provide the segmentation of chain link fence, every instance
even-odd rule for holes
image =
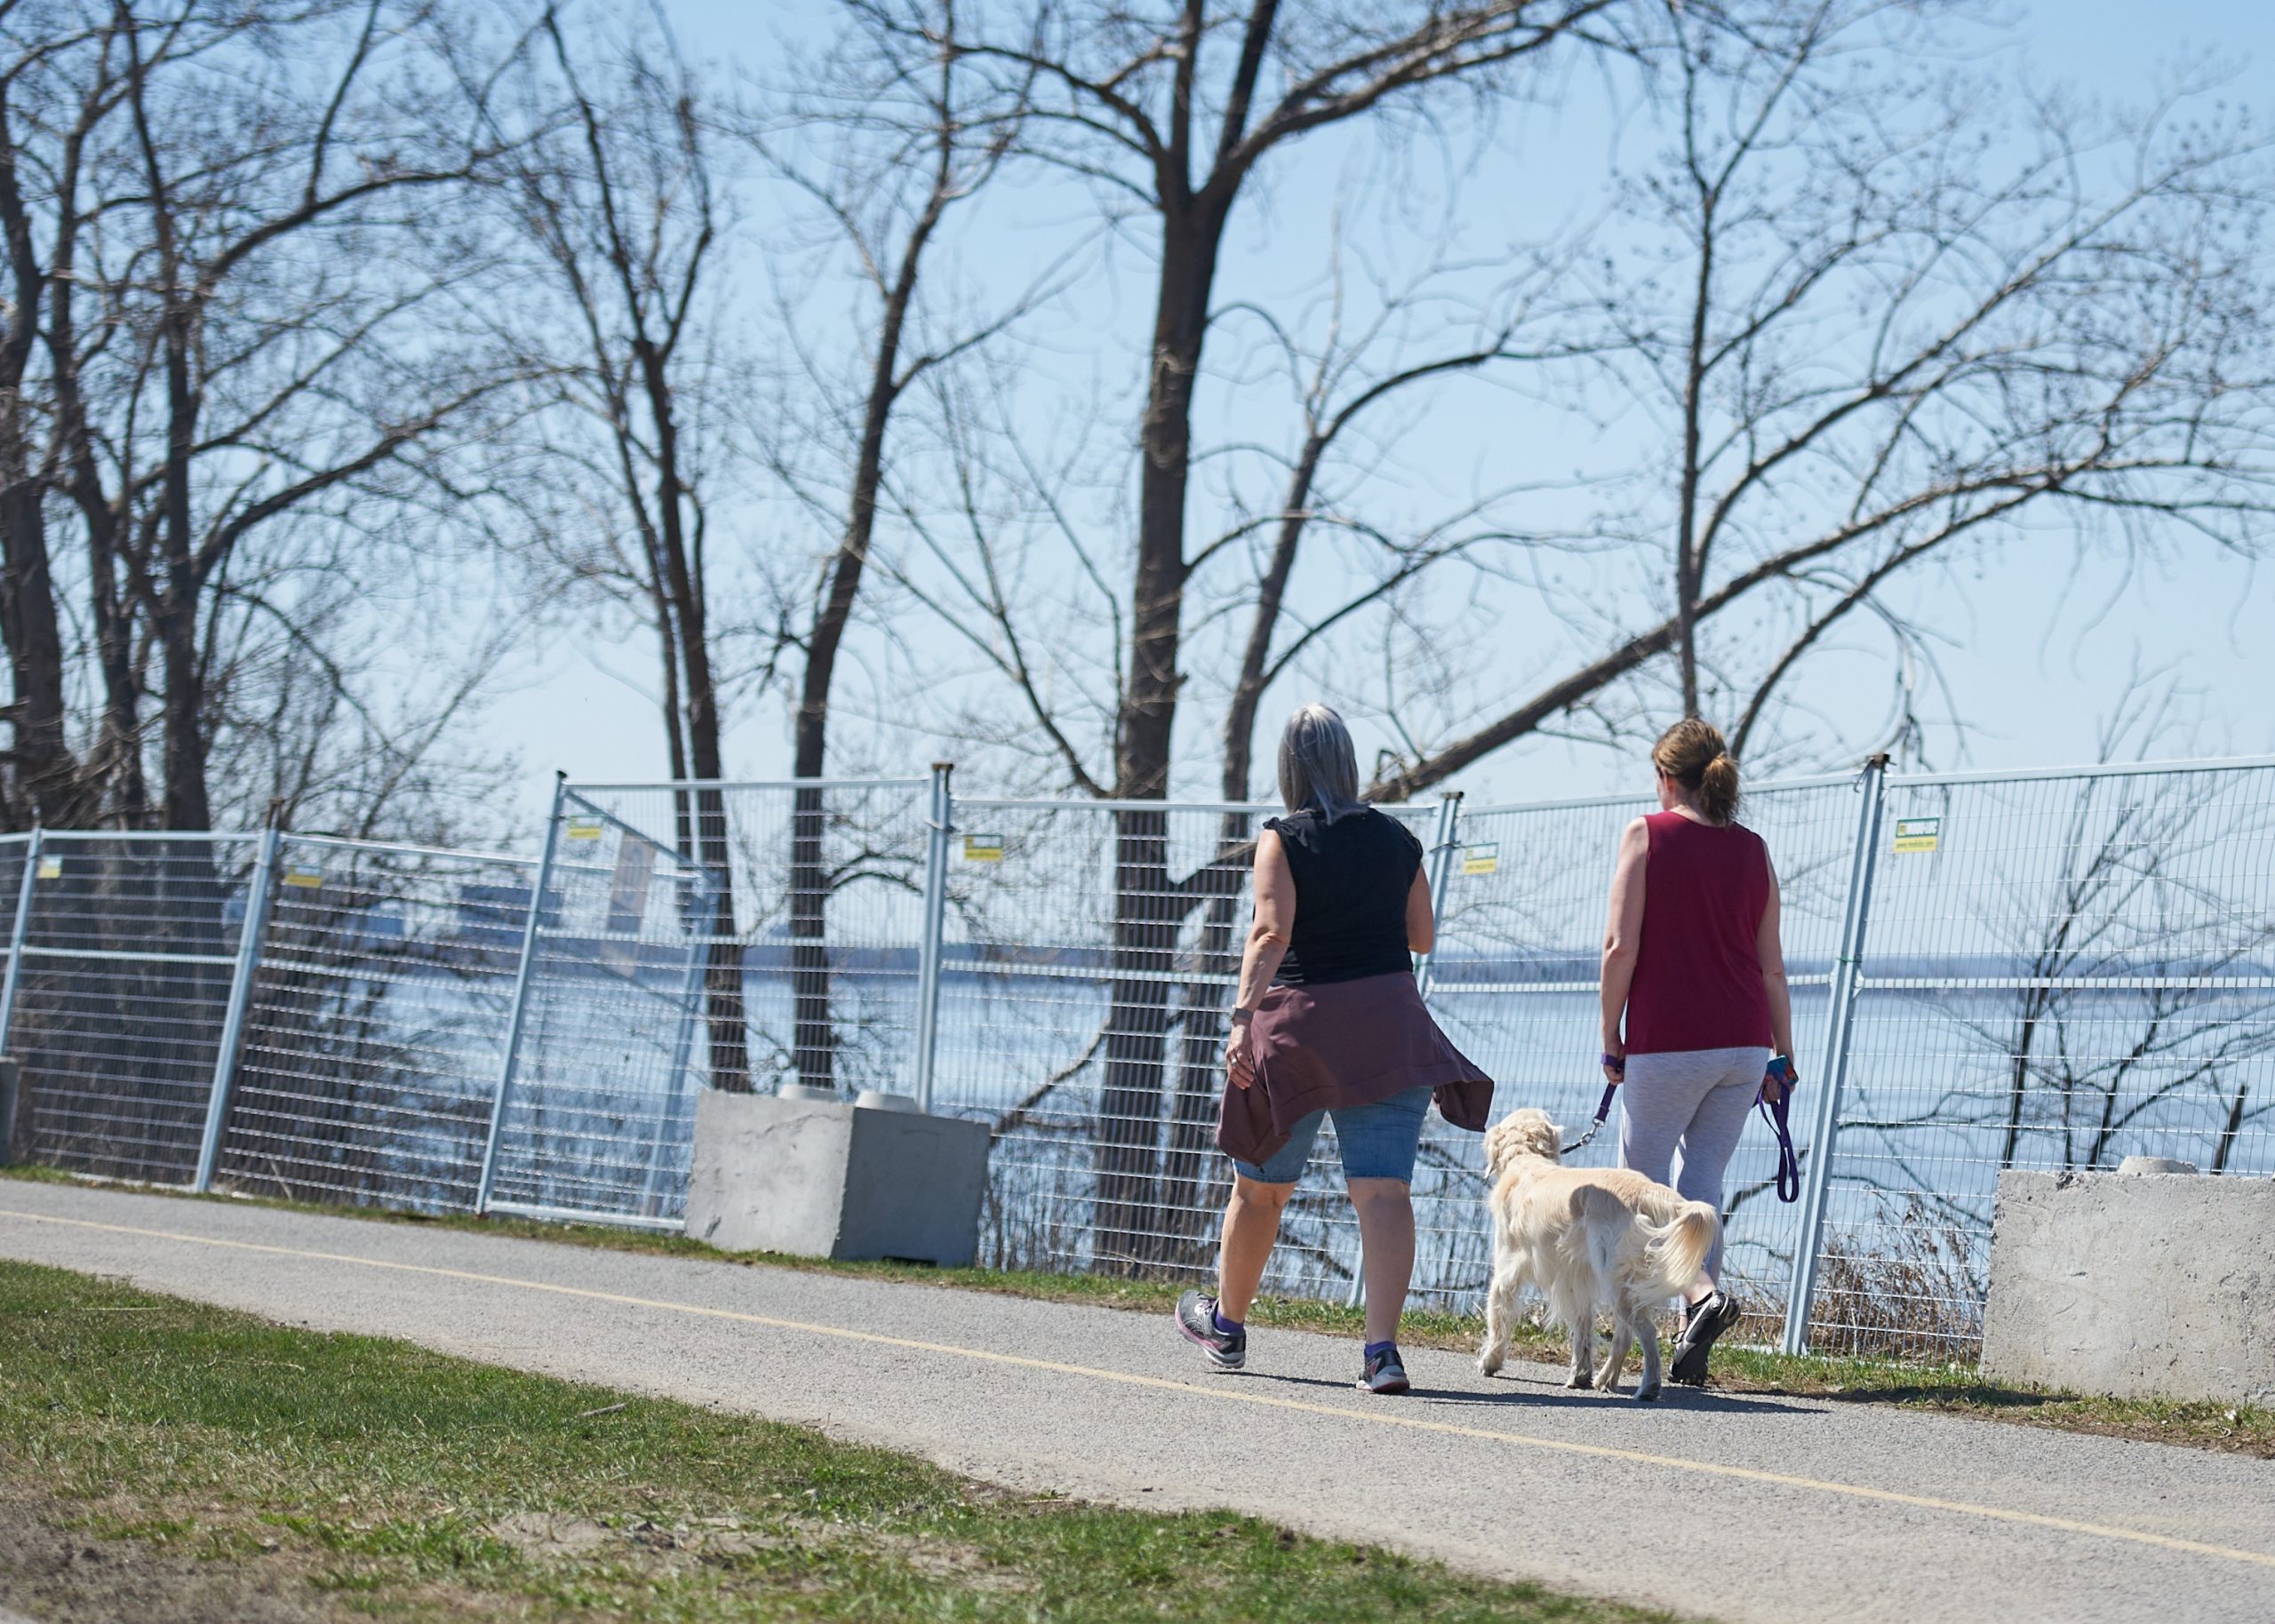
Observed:
[[[0,900],[8,945],[0,1041],[23,1065],[18,1142],[36,1160],[116,1178],[423,1210],[502,1210],[673,1227],[682,1219],[695,1098],[705,1087],[911,1093],[995,1134],[981,1254],[993,1265],[1205,1279],[1230,1170],[1212,1145],[1222,1047],[1244,937],[1258,805],[950,797],[945,768],[929,779],[561,787],[539,860],[307,836],[49,832],[0,837]],[[2131,1152],[2179,1156],[2225,1175],[2275,1173],[2275,762],[2248,760],[2005,775],[1843,776],[1753,787],[1744,811],[1778,864],[1803,1087],[1793,1117],[1806,1190],[1795,1206],[1775,1200],[1770,1136],[1749,1133],[1727,1181],[1729,1278],[1750,1309],[1749,1336],[1839,1351],[1964,1357],[1978,1341],[1996,1176],[2004,1167],[2106,1168]],[[1457,799],[1388,809],[1425,844],[1441,927],[1420,975],[1453,1040],[1499,1080],[1497,1110],[1538,1104],[1575,1131],[1596,1104],[1596,967],[1612,854],[1639,799],[1472,808]],[[1479,1142],[1432,1116],[1416,1177],[1420,1302],[1474,1309],[1489,1264]],[[1329,1129],[1289,1211],[1269,1290],[1351,1300],[1358,1255]],[[1583,1159],[1616,1159],[1616,1118]]]
[[[491,1167],[476,1200],[485,1210],[668,1226],[682,1218],[696,1094],[712,1074],[706,1018],[719,888],[712,872],[565,787],[556,798],[538,876],[543,903],[525,921],[515,999],[492,1115]]]
[[[1600,1097],[1598,972],[1612,860],[1627,822],[1658,807],[1638,797],[1464,809],[1430,994],[1434,1011],[1449,1034],[1497,1079],[1497,1110],[1536,1104],[1567,1126],[1590,1120]],[[1742,816],[1768,843],[1781,886],[1783,939],[1791,988],[1796,1056],[1808,1087],[1816,1087],[1839,931],[1856,832],[1859,780],[1847,776],[1760,787],[1748,792]],[[1725,1176],[1726,1283],[1748,1309],[1742,1335],[1771,1341],[1780,1337],[1799,1230],[1796,1211],[1775,1199],[1776,1140],[1759,1126],[1744,1137]],[[1473,1206],[1483,1195],[1479,1142],[1433,1118],[1433,1155],[1464,1174],[1460,1193]],[[1474,1237],[1461,1291],[1481,1292],[1490,1247],[1473,1221],[1463,1226]],[[1575,1160],[1582,1166],[1617,1164],[1617,1109],[1600,1136]],[[1793,1117],[1797,1150],[1806,1162],[1814,1150],[1800,1112]]]
[[[1824,1217],[1809,1342],[1828,1350],[1942,1356],[1969,1353],[1979,1340],[1997,1177],[2003,1169],[2107,1170],[2132,1153],[2181,1158],[2210,1173],[2264,1176],[2275,1172],[2275,766],[2186,763],[2061,772],[1888,778],[1873,858],[1859,983]]]
[[[525,859],[293,834],[277,840],[263,895],[246,898],[265,918],[213,1179],[223,1187],[251,1194],[434,1212],[465,1209],[474,1204],[537,864]]]
[[[27,842],[28,873],[20,865],[3,1037],[22,1068],[19,1139],[31,1158],[85,1174],[163,1183],[189,1182],[196,1174],[243,942],[247,882],[261,843],[258,836],[41,832]]]
[[[1087,802],[956,797],[947,866],[935,1109],[986,1122],[996,1134],[981,1247],[994,1266],[1203,1278],[1209,1273],[1231,1169],[1213,1143],[1226,1027],[1249,916],[1249,880],[1256,837],[1274,808],[1249,804]],[[1269,1288],[1301,1295],[1345,1293],[1356,1278],[1357,1237],[1334,1171],[1340,1166],[1329,1127],[1286,1215]],[[1434,808],[1391,808],[1427,842]]]

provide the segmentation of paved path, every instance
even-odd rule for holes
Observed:
[[[1261,1332],[1244,1376],[1203,1373],[1164,1319],[1111,1310],[57,1185],[0,1183],[0,1254],[84,1270],[303,1325],[391,1335],[476,1359],[794,1421],[906,1450],[992,1480],[1146,1506],[1230,1506],[1323,1533],[1392,1544],[1480,1571],[1734,1620],[2140,1624],[2145,1618],[2263,1624],[2275,1614],[2275,1463],[2155,1445],[1807,1400],[1676,1391],[1656,1406],[1558,1390],[1556,1371],[1521,1365],[1488,1382],[1460,1356],[1417,1352],[1412,1397],[1375,1400],[1352,1390],[1356,1350],[1338,1340]]]

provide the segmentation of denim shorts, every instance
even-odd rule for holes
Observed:
[[[1266,1184],[1296,1183],[1307,1162],[1324,1118],[1332,1114],[1345,1179],[1386,1178],[1410,1183],[1423,1122],[1432,1102],[1433,1087],[1423,1084],[1369,1105],[1310,1113],[1294,1124],[1289,1141],[1260,1166],[1236,1160],[1234,1166],[1241,1176]]]

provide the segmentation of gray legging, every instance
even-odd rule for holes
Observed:
[[[1737,1047],[1630,1055],[1621,1088],[1620,1165],[1665,1184],[1679,1144],[1682,1166],[1673,1185],[1683,1197],[1708,1203],[1721,1212],[1724,1171],[1740,1139],[1771,1055],[1767,1047]],[[1705,1267],[1718,1281],[1722,1247],[1719,1238]]]

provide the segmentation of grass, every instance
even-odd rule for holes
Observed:
[[[164,1552],[304,1604],[295,1616],[336,1618],[345,1610],[403,1618],[636,1616],[653,1619],[1122,1620],[1201,1614],[1240,1620],[1494,1620],[1626,1624],[1664,1616],[1464,1576],[1428,1562],[1295,1533],[1230,1513],[1153,1515],[991,1490],[894,1453],[840,1444],[801,1429],[476,1365],[379,1339],[301,1331],[41,1266],[0,1262],[0,1492],[92,1537]]]
[[[2057,1390],[2014,1387],[1984,1380],[1973,1365],[1853,1357],[1801,1357],[1724,1345],[1716,1349],[1714,1384],[1725,1389],[1888,1405],[1989,1421],[2032,1425],[2275,1458],[2275,1407],[2111,1398]],[[761,1253],[726,1253],[670,1233],[459,1214],[436,1217],[262,1199],[261,1206],[659,1254],[937,1286],[1145,1312],[1167,1313],[1183,1286],[1175,1282],[1025,1270],[945,1270],[888,1262],[843,1262]],[[1362,1310],[1309,1299],[1261,1298],[1250,1311],[1251,1326],[1305,1331],[1357,1339],[1363,1329]],[[1481,1340],[1482,1322],[1470,1316],[1419,1309],[1405,1315],[1400,1336],[1406,1345],[1470,1352]],[[1517,1352],[1562,1363],[1569,1345],[1561,1331],[1525,1323],[1513,1339]],[[73,1175],[46,1169],[5,1168],[4,1176],[70,1182]]]

